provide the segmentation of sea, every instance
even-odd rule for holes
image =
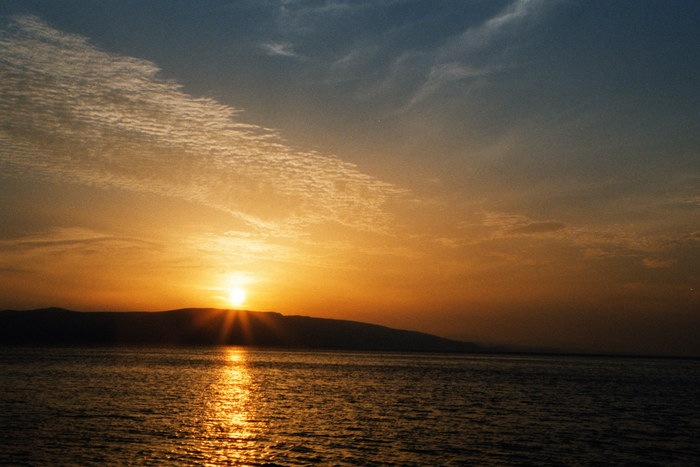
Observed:
[[[287,466],[309,465],[360,466],[568,465],[700,465],[700,361],[691,359],[510,355],[489,355],[281,350],[228,347],[160,348],[148,347],[0,347],[0,465],[58,466],[62,465]]]

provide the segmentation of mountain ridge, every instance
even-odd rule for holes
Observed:
[[[76,311],[55,307],[30,310],[0,310],[0,345],[37,345],[46,344],[69,345],[109,345],[128,344],[161,345],[241,345],[245,346],[318,349],[422,351],[449,352],[479,352],[481,347],[473,343],[449,339],[418,331],[402,330],[375,324],[339,319],[320,318],[298,315],[284,315],[277,312],[206,308],[185,308],[155,312],[141,311]]]

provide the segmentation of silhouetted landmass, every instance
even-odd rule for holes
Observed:
[[[389,350],[463,352],[479,351],[479,345],[451,340],[420,332],[399,330],[382,326],[352,321],[295,316],[287,316],[272,312],[256,312],[236,310],[202,309],[184,309],[160,312],[79,312],[56,308],[23,311],[9,310],[0,312],[0,345],[102,345],[125,344],[180,345],[235,345],[294,348],[327,348],[357,350]]]

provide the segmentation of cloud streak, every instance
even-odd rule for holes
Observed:
[[[485,47],[499,39],[514,35],[521,31],[526,24],[531,24],[556,2],[540,0],[515,0],[496,15],[489,19],[479,26],[466,29],[459,35],[446,43],[440,50],[440,57],[444,60],[448,60],[467,55]]]
[[[291,57],[300,57],[294,51],[292,45],[288,43],[270,42],[261,44],[260,48],[267,54],[272,56]]]
[[[424,61],[424,73],[421,80],[414,88],[400,112],[406,112],[437,94],[442,90],[459,82],[474,80],[499,72],[511,66],[506,58],[510,49],[516,47],[517,42],[511,39],[520,35],[522,31],[534,24],[557,2],[547,2],[540,0],[515,0],[498,13],[477,26],[470,26],[459,34],[447,39],[438,47],[429,51],[412,51],[408,53],[409,61],[418,60]],[[391,72],[386,82],[405,79]],[[407,61],[407,55],[398,58],[395,64],[401,61]],[[394,65],[394,69],[402,69]],[[386,88],[393,86],[384,84]]]
[[[197,98],[184,93],[178,84],[159,78],[159,67],[148,61],[106,53],[82,37],[57,31],[34,16],[15,17],[13,24],[0,33],[0,166],[6,174],[21,173],[28,169],[52,179],[179,198],[227,212],[259,231],[281,235],[298,231],[312,224],[332,222],[363,230],[382,230],[388,228],[390,218],[383,206],[387,201],[403,194],[403,190],[359,171],[356,166],[329,155],[300,151],[287,145],[274,130],[241,121],[238,110],[207,98]]]
[[[16,238],[0,240],[0,251],[11,252],[26,252],[44,254],[52,253],[75,249],[87,249],[97,245],[99,248],[122,249],[150,249],[154,248],[154,243],[133,237],[121,237],[101,232],[80,228],[57,228],[50,231]]]

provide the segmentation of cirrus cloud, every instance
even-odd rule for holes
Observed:
[[[263,233],[283,234],[299,231],[310,225],[331,222],[362,230],[386,230],[390,224],[384,203],[405,191],[362,172],[354,165],[331,155],[298,150],[288,145],[276,131],[240,120],[239,110],[210,99],[187,95],[178,84],[161,78],[159,69],[153,62],[104,52],[81,36],[57,31],[35,16],[17,17],[0,35],[0,166],[6,174],[24,173],[27,169],[52,179],[101,187],[109,187],[179,198],[230,213],[249,227]]]

